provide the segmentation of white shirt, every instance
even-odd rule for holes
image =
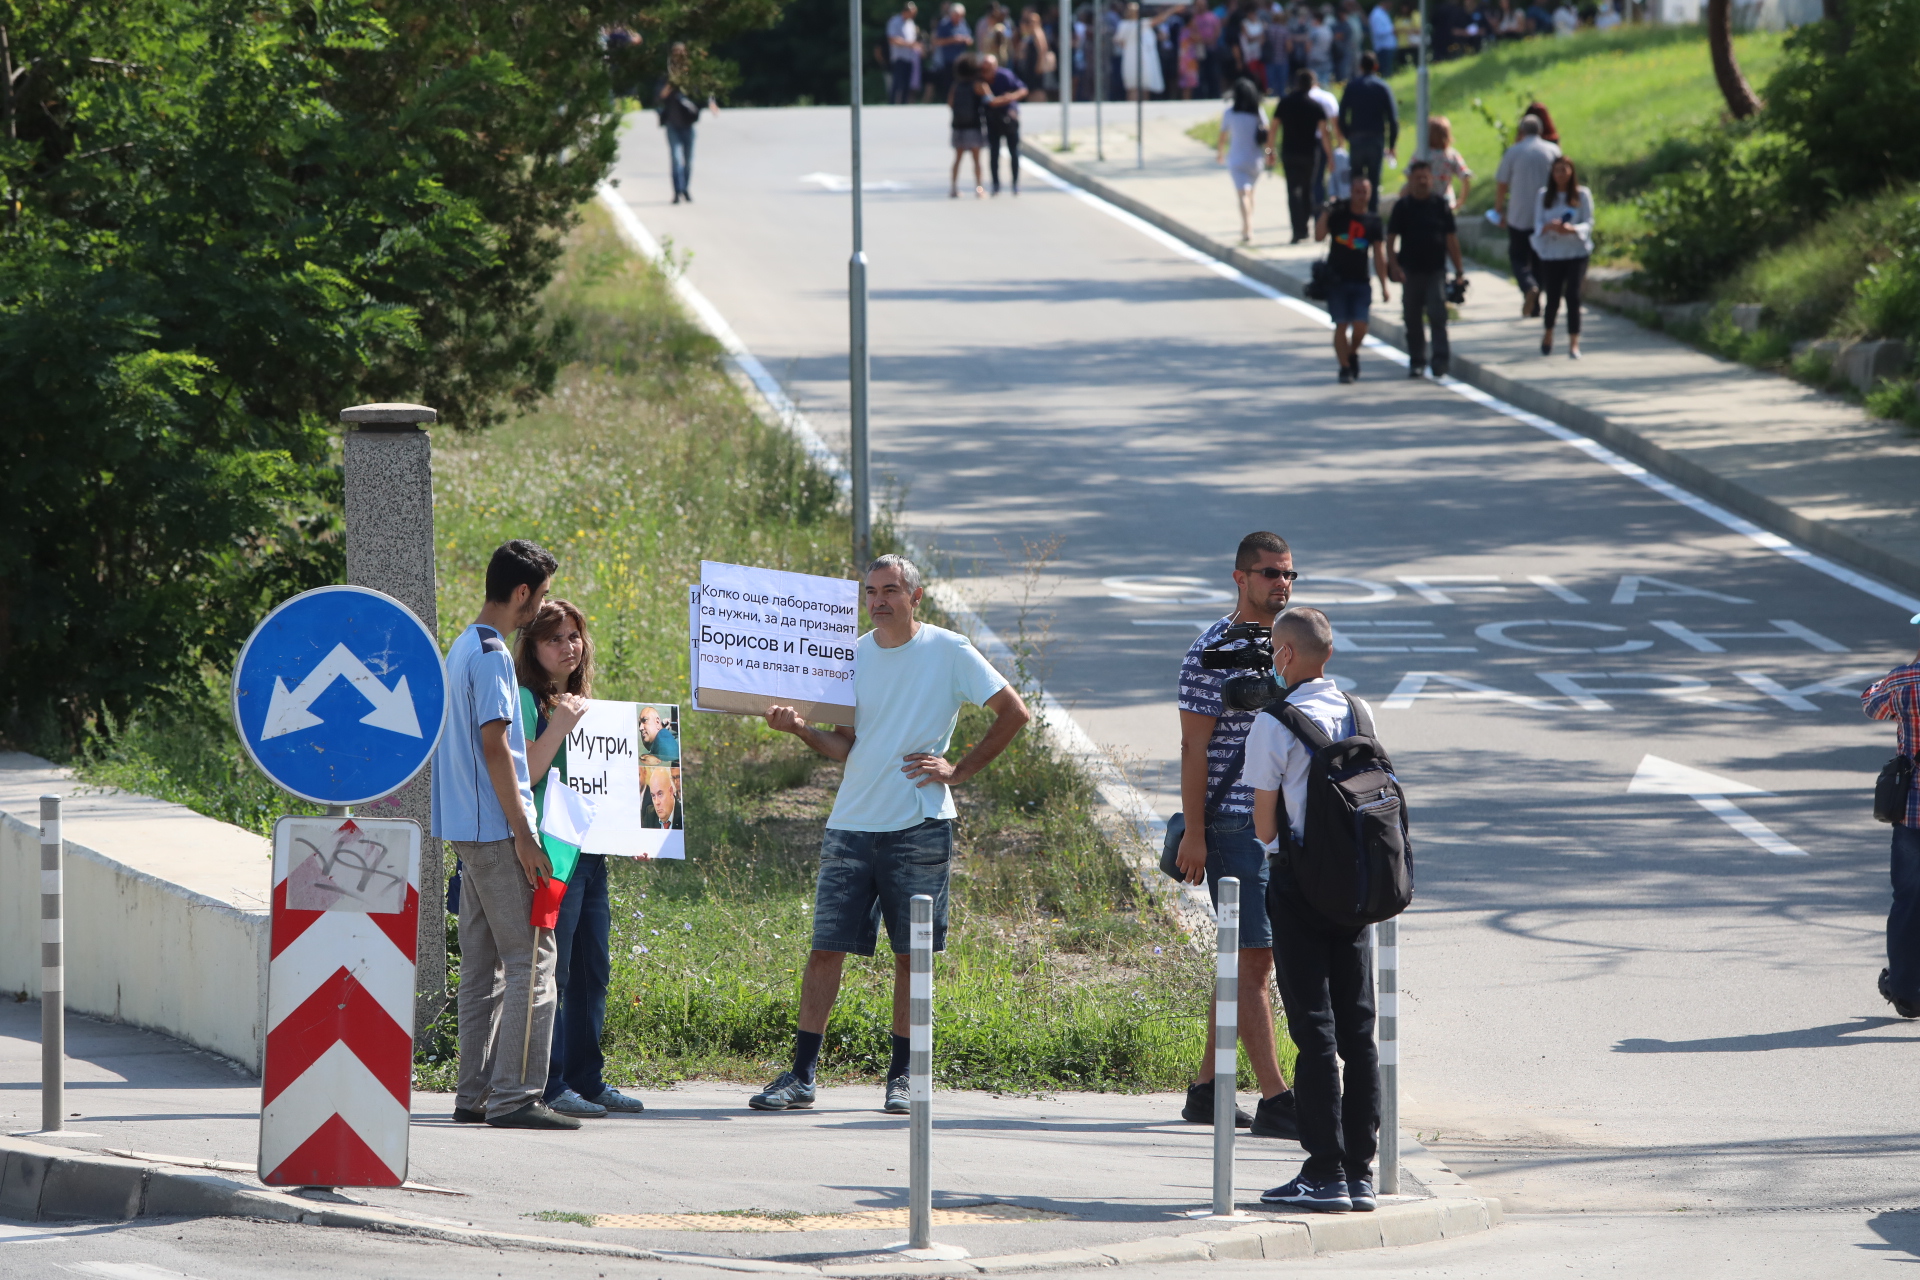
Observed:
[[[1280,791],[1294,842],[1304,840],[1308,777],[1312,751],[1276,717],[1264,712],[1256,716],[1246,741],[1243,781],[1257,791]],[[1303,710],[1335,742],[1354,734],[1354,718],[1346,700],[1331,678],[1323,677],[1302,682],[1291,691],[1285,701]]]
[[[856,645],[854,692],[857,721],[855,738],[827,827],[844,830],[878,832],[907,830],[930,818],[951,818],[957,815],[950,788],[940,782],[919,786],[903,772],[905,755],[917,753],[945,754],[963,703],[984,704],[1008,683],[961,634],[922,622],[912,640],[893,648],[881,648],[870,631]]]
[[[1337,120],[1339,113],[1339,100],[1321,85],[1317,84],[1308,91],[1309,98],[1321,107],[1322,111],[1329,120]]]

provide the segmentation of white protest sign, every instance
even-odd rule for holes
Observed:
[[[857,633],[858,583],[849,580],[703,561],[701,582],[692,625],[694,704],[700,709],[761,715],[772,704],[792,705],[809,721],[854,725],[853,673]]]
[[[566,739],[566,781],[594,803],[594,816],[579,847],[583,853],[642,858],[684,858],[684,815],[678,705],[664,702],[623,702],[589,699],[587,711]]]

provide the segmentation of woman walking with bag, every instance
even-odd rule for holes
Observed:
[[[600,1046],[610,974],[610,904],[605,857],[582,852],[569,879],[553,934],[557,950],[555,985],[560,1005],[555,1017],[545,1101],[557,1113],[584,1118],[602,1118],[612,1111],[639,1113],[644,1104],[606,1085],[602,1077],[604,1061]],[[526,752],[537,812],[543,818],[548,771],[556,768],[566,777],[566,737],[585,714],[592,681],[592,649],[582,612],[565,600],[547,600],[522,632],[515,662],[523,720],[533,730]]]
[[[1574,163],[1563,155],[1552,162],[1547,185],[1536,196],[1532,244],[1539,261],[1539,274],[1545,297],[1542,355],[1551,355],[1555,323],[1563,295],[1567,303],[1569,358],[1580,359],[1581,311],[1580,291],[1592,251],[1593,202],[1590,190],[1579,183]]]
[[[1222,116],[1216,153],[1216,163],[1226,163],[1236,191],[1242,225],[1241,244],[1250,243],[1255,188],[1269,148],[1260,94],[1252,80],[1242,77],[1231,86],[1232,103]]]

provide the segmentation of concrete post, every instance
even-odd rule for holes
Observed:
[[[344,442],[347,584],[377,589],[406,605],[437,636],[435,545],[430,435],[423,427],[437,421],[436,409],[410,404],[369,404],[344,409],[339,416],[349,428]],[[430,837],[431,763],[397,793],[361,808],[371,817],[408,818],[419,823],[422,831],[416,984],[415,1034],[417,1041],[442,1009],[447,988],[442,843]]]

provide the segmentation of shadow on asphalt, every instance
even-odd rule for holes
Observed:
[[[1682,1041],[1667,1041],[1655,1039],[1624,1039],[1613,1048],[1616,1053],[1738,1053],[1800,1048],[1822,1048],[1857,1044],[1910,1043],[1913,1036],[1870,1036],[1853,1034],[1901,1024],[1906,1020],[1897,1018],[1856,1016],[1852,1021],[1798,1030]]]

